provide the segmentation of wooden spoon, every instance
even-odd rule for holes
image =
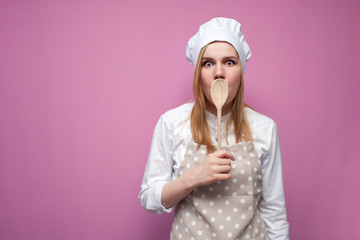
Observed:
[[[221,147],[221,112],[222,108],[228,97],[228,85],[225,80],[221,79],[217,79],[212,83],[211,90],[211,98],[217,109],[217,135],[218,133],[217,142],[217,149],[218,151]]]

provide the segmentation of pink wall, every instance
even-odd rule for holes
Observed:
[[[360,4],[357,0],[289,1],[285,0],[263,1],[195,1],[191,0],[175,1],[19,1],[1,0],[0,8],[0,239],[12,240],[33,239],[39,240],[168,239],[172,215],[150,215],[142,209],[137,198],[154,127],[161,113],[192,98],[191,82],[193,68],[185,61],[185,48],[187,40],[196,32],[199,25],[215,16],[234,17],[243,24],[245,34],[254,56],[248,63],[245,77],[247,102],[261,112],[273,118],[278,124],[282,150],[287,207],[292,239],[360,239],[359,147],[360,119],[359,109]]]

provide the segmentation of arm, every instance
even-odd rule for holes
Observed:
[[[277,129],[275,123],[272,129],[270,145],[268,153],[265,156],[263,160],[263,191],[262,198],[259,205],[260,212],[267,226],[268,232],[270,239],[275,240],[285,240],[289,239],[289,227],[286,216],[285,199],[284,194],[282,174],[281,156],[279,143]]]
[[[172,171],[173,165],[172,156],[171,158],[172,141],[173,141],[171,132],[167,126],[163,116],[159,120],[155,128],[151,144],[149,156],[146,166],[143,179],[141,186],[141,190],[139,194],[139,198],[141,202],[142,207],[151,213],[160,214],[164,212],[170,212],[172,209],[166,209],[161,203],[161,198],[162,190],[165,184],[171,180]]]
[[[148,161],[146,167],[139,197],[142,206],[149,212],[159,214],[165,212],[170,212],[172,207],[188,195],[195,187],[209,184],[218,180],[222,180],[230,178],[230,160],[235,158],[224,149],[208,155],[207,159],[195,168],[184,175],[177,178],[172,181],[173,165],[172,153],[174,151],[172,146],[174,141],[171,129],[171,126],[167,126],[166,121],[161,117],[155,128],[153,137]]]

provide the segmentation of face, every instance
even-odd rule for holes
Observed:
[[[227,82],[229,89],[229,93],[228,98],[224,105],[222,109],[222,114],[228,114],[231,110],[232,104],[240,88],[241,64],[240,60],[236,51],[232,45],[228,43],[224,42],[213,42],[207,46],[204,53],[201,64],[201,75],[200,79],[202,87],[202,90],[205,96],[207,105],[207,110],[212,113],[216,115],[216,108],[211,99],[211,86],[214,81],[219,78],[223,79]]]

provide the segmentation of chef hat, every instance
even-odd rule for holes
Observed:
[[[206,45],[212,42],[217,41],[224,41],[230,43],[236,50],[240,58],[242,68],[245,73],[245,66],[246,62],[251,56],[251,52],[249,47],[245,40],[240,23],[232,19],[226,18],[213,18],[213,19],[203,24],[199,27],[199,31],[188,41],[187,46],[186,53],[186,57],[189,63],[195,66],[197,62],[199,54],[202,48]]]

